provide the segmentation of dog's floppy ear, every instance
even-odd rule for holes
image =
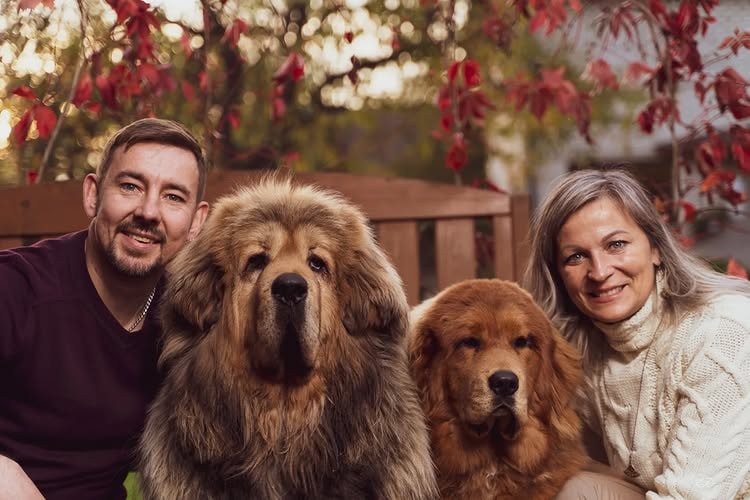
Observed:
[[[570,419],[566,417],[574,414],[572,410],[573,400],[576,389],[582,381],[582,372],[580,366],[580,357],[577,352],[548,321],[549,332],[547,345],[543,347],[542,360],[542,366],[535,385],[535,391],[531,403],[533,412],[551,425],[559,427]]]
[[[183,248],[168,268],[170,273],[162,307],[162,315],[166,331],[171,324],[181,331],[201,336],[207,333],[219,317],[224,291],[224,272],[217,262],[211,246],[212,225],[207,224],[200,234]]]
[[[411,330],[409,334],[410,340],[408,348],[409,365],[412,376],[421,393],[422,400],[425,401],[430,397],[428,389],[432,378],[433,380],[432,367],[433,363],[440,349],[439,341],[434,331],[417,321],[416,323],[410,326]]]
[[[348,250],[348,262],[340,263],[338,281],[343,314],[342,322],[350,335],[359,335],[369,331],[384,333],[390,336],[402,337],[406,334],[408,306],[400,277],[376,243],[369,228],[363,225],[353,230],[361,233],[353,237],[361,243]]]

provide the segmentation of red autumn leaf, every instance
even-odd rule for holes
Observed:
[[[750,105],[750,96],[748,96],[746,89],[748,82],[732,68],[727,68],[717,75],[714,85],[715,94],[721,111],[724,112],[728,107],[738,120],[748,112],[748,105]]]
[[[180,42],[181,47],[187,58],[191,57],[194,51],[191,44],[190,39],[186,30],[183,30],[183,33],[181,37]]]
[[[746,172],[750,172],[750,146],[747,146],[734,142],[731,147],[733,155],[740,169]]]
[[[142,63],[137,67],[137,71],[139,79],[143,82],[144,81],[154,86],[158,86],[160,82],[160,75],[158,70],[153,64],[147,63]]]
[[[641,78],[645,75],[651,78],[655,73],[654,69],[642,63],[638,62],[634,62],[627,65],[624,74],[624,81],[630,84],[640,84]]]
[[[446,156],[446,163],[447,167],[454,171],[459,172],[464,167],[467,162],[467,155],[466,146],[463,135],[464,134],[459,133],[454,134],[451,146]]]
[[[208,86],[208,76],[206,72],[204,71],[200,71],[198,75],[199,85],[199,89],[205,91],[207,90]]]
[[[22,145],[25,141],[27,137],[33,118],[33,108],[28,110],[23,114],[21,118],[14,126],[11,133],[12,137],[14,141],[18,146]]]
[[[684,218],[686,222],[693,222],[695,219],[696,209],[694,205],[690,203],[683,201],[679,201],[680,205],[682,208],[684,214]]]
[[[95,80],[95,84],[102,98],[104,105],[110,108],[117,109],[119,108],[116,95],[116,90],[107,76],[103,75],[98,75]]]
[[[603,89],[610,88],[614,90],[618,88],[617,78],[613,72],[608,62],[602,59],[597,59],[589,62],[581,76],[583,80],[592,83],[594,87],[594,93],[600,93]]]
[[[52,9],[54,6],[54,0],[20,0],[18,4],[18,12],[23,11],[21,10],[29,9],[33,10],[36,6],[41,4],[45,7]]]
[[[33,100],[37,100],[36,96],[31,88],[27,86],[20,86],[12,91],[12,94],[28,99]]]
[[[195,90],[193,86],[185,80],[181,80],[180,83],[182,93],[187,101],[191,102],[195,100]]]
[[[240,118],[238,113],[236,109],[233,109],[227,113],[226,117],[227,121],[232,129],[236,129],[239,127],[240,123]]]
[[[741,32],[735,28],[733,36],[726,37],[722,42],[719,47],[719,49],[729,48],[736,56],[740,48],[750,48],[750,32],[745,31]]]
[[[84,108],[88,110],[95,114],[99,113],[101,109],[101,104],[97,102],[90,102]]]
[[[57,117],[54,111],[45,105],[39,104],[33,108],[34,110],[34,116],[39,134],[39,138],[45,139],[49,137],[57,121]]]
[[[465,82],[468,87],[476,87],[481,84],[481,80],[479,64],[474,60],[468,59],[463,62],[463,73]]]
[[[114,9],[117,14],[117,24],[122,24],[125,20],[138,14],[141,7],[148,8],[148,5],[141,0],[106,0],[109,5]]]
[[[233,46],[237,46],[240,36],[247,31],[247,24],[243,20],[239,19],[235,19],[227,28],[221,40],[222,43],[228,43]]]
[[[304,60],[300,54],[296,52],[291,52],[285,61],[272,77],[275,82],[282,82],[290,80],[297,81],[304,75]]]
[[[678,234],[677,237],[678,241],[682,247],[688,249],[694,246],[696,241],[692,238],[686,235],[682,234]]]
[[[93,90],[93,84],[90,73],[83,73],[80,79],[72,100],[72,102],[75,106],[80,108],[83,103],[89,101],[91,97]]]
[[[276,121],[280,119],[285,113],[286,109],[286,105],[283,99],[279,98],[274,98],[272,101],[272,120]]]
[[[722,184],[727,184],[733,182],[736,177],[736,173],[726,170],[720,169],[716,169],[707,176],[705,177],[700,186],[700,192],[704,193],[708,192]]]
[[[576,12],[582,12],[583,8],[582,4],[581,4],[580,0],[569,0],[569,4],[571,9]]]
[[[454,121],[452,113],[446,113],[441,116],[441,120],[440,122],[441,128],[444,132],[448,133],[452,131]]]
[[[353,39],[353,34],[351,31],[347,31],[344,35],[344,39],[349,43],[351,43]]]
[[[744,279],[748,280],[748,274],[746,269],[737,262],[734,258],[730,258],[728,262],[727,267],[726,274],[732,276],[738,277]]]
[[[393,52],[398,52],[400,49],[400,41],[397,30],[394,28],[392,28],[391,48]]]
[[[459,68],[461,63],[457,61],[455,61],[449,66],[448,73],[448,80],[450,84],[453,84],[458,73]]]
[[[501,16],[495,16],[489,17],[482,22],[481,28],[484,34],[497,46],[501,48],[505,48],[509,46],[513,35],[510,24],[500,17]]]
[[[27,185],[31,185],[36,184],[39,174],[37,170],[27,170],[25,174],[25,178],[26,182]]]

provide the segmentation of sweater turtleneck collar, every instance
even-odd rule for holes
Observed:
[[[660,272],[657,272],[656,282],[651,294],[642,307],[632,316],[622,321],[615,323],[603,323],[592,319],[595,326],[604,333],[607,340],[612,349],[618,352],[632,352],[639,351],[651,344],[660,322],[662,277]]]

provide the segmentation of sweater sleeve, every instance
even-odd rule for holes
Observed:
[[[647,498],[651,500],[666,498],[697,499],[734,499],[743,488],[750,468],[750,334],[749,323],[725,318],[714,318],[705,323],[706,328],[699,328],[683,343],[680,354],[681,373],[672,373],[676,387],[677,401],[675,419],[664,444],[663,472],[655,478],[655,491],[647,493]]]

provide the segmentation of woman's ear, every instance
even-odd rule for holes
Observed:
[[[661,260],[660,253],[658,249],[654,247],[652,247],[651,254],[651,259],[654,266],[658,268],[661,266]]]

